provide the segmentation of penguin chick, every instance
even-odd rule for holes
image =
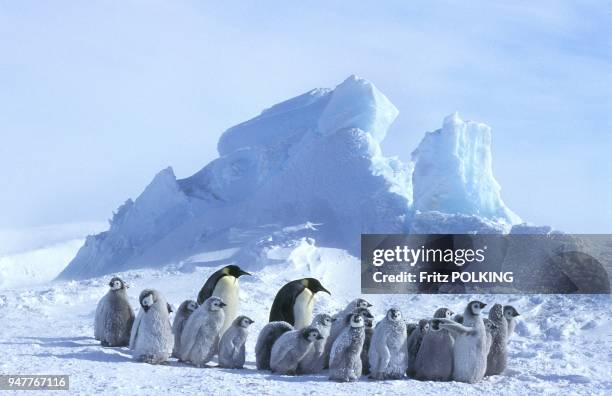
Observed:
[[[231,368],[242,369],[245,362],[245,344],[248,334],[248,328],[254,321],[246,316],[238,316],[233,322],[229,329],[223,334],[219,343],[219,366],[225,368]]]
[[[337,338],[345,328],[349,326],[349,325],[346,319],[350,314],[354,313],[358,314],[362,316],[364,320],[364,326],[372,325],[374,317],[373,315],[367,307],[364,307],[360,304],[356,304],[357,307],[347,314],[342,318],[338,318],[336,314],[336,320],[333,321],[329,337],[327,338],[325,348],[324,354],[325,358],[325,367],[327,368],[329,365],[329,361],[333,344]],[[349,305],[354,305],[354,302],[360,299],[352,301]]]
[[[362,315],[355,313],[346,316],[345,321],[346,326],[334,342],[332,346],[329,367],[329,379],[334,381],[343,382],[351,382],[356,381],[362,376],[362,369],[361,354],[365,338],[364,325],[365,321]]]
[[[134,312],[129,302],[127,294],[127,285],[119,277],[113,277],[109,283],[110,289],[98,303],[94,323],[94,335],[95,339],[101,341],[101,345],[110,347],[127,346],[130,340],[130,335],[134,320]]]
[[[225,315],[224,322],[220,334],[223,334],[232,324],[237,315],[239,307],[239,278],[244,275],[251,276],[251,274],[243,270],[238,265],[228,265],[213,273],[207,280],[198,294],[197,303],[201,304],[210,297],[215,296],[221,298],[226,305],[223,310]]]
[[[418,323],[410,322],[411,323],[406,323],[406,331],[407,337],[411,337],[410,336],[418,326]]]
[[[370,378],[375,379],[401,379],[407,370],[407,340],[405,323],[402,318],[401,311],[397,308],[390,308],[384,319],[375,326],[369,351],[370,373]]]
[[[300,329],[306,327],[312,320],[312,314],[315,294],[319,292],[331,293],[321,285],[320,281],[314,278],[303,278],[288,283],[281,288],[276,295],[270,313],[269,322],[278,321],[284,321],[292,325],[296,329]]]
[[[416,357],[414,368],[416,378],[422,380],[447,381],[452,378],[453,356],[454,337],[445,329],[441,329],[436,318],[444,318],[449,319],[453,317],[454,313],[448,308],[440,308],[434,314],[434,318],[431,322],[429,331],[424,335]]]
[[[370,373],[369,353],[369,349],[371,344],[371,340],[374,332],[373,325],[373,320],[371,319],[369,320],[365,320],[364,327],[364,333],[365,337],[363,346],[361,354],[362,368],[362,375],[369,375]]]
[[[508,326],[508,341],[510,337],[514,332],[517,320],[516,317],[520,315],[516,309],[512,306],[510,305],[506,305],[503,307],[504,313],[504,317],[506,318]]]
[[[407,340],[407,351],[408,355],[407,370],[407,374],[412,377],[415,373],[415,363],[416,357],[421,346],[423,338],[429,331],[430,325],[429,321],[425,319],[421,319],[418,324],[418,327],[412,332],[410,336]]]
[[[471,383],[479,382],[483,378],[486,371],[487,360],[486,341],[486,332],[483,320],[481,316],[481,310],[487,305],[479,301],[471,301],[467,306],[463,315],[463,325],[452,320],[442,318],[436,320],[440,322],[440,327],[448,330],[454,334],[455,340],[453,348],[453,379],[457,381]]]
[[[179,307],[174,319],[172,327],[173,332],[174,336],[174,346],[172,356],[178,358],[180,349],[180,341],[184,326],[188,319],[191,315],[198,307],[197,301],[192,300],[185,300]]]
[[[351,314],[354,311],[359,308],[369,308],[373,305],[366,300],[362,298],[358,298],[353,300],[341,311],[332,316],[333,318],[343,322],[347,315]]]
[[[493,338],[492,334],[494,330],[497,326],[491,320],[487,318],[483,318],[483,322],[485,326],[486,336],[486,350],[487,354],[489,353],[491,346]]]
[[[218,344],[219,336],[224,320],[224,313],[223,309],[226,304],[219,298],[214,296],[209,298],[192,313],[185,324],[181,337],[181,348],[179,352],[179,358],[184,361],[190,362],[198,367],[204,367],[212,358],[216,352]]]
[[[310,374],[317,373],[323,370],[324,366],[324,352],[326,340],[330,333],[333,319],[330,315],[322,313],[316,315],[310,326],[317,328],[323,338],[314,342],[313,347],[309,349],[305,356],[301,360],[298,366],[298,374]]]
[[[500,374],[507,368],[507,359],[508,355],[507,350],[508,324],[507,320],[504,315],[503,305],[499,304],[495,304],[489,312],[489,319],[496,326],[491,330],[492,340],[491,345],[487,357],[487,364],[486,375],[495,375]]]
[[[282,334],[274,344],[272,348],[270,362],[271,372],[286,375],[293,375],[297,374],[297,369],[300,362],[309,350],[313,347],[313,343],[324,338],[315,326],[309,326],[303,329],[290,331]]]
[[[133,352],[133,356],[136,360],[152,364],[158,364],[167,361],[172,352],[174,340],[168,314],[167,304],[165,300],[158,291],[151,289],[146,289],[141,292],[139,299],[141,307],[132,327],[130,342],[130,348]]]
[[[258,336],[255,349],[256,355],[256,365],[258,370],[270,370],[270,359],[272,348],[274,344],[283,333],[294,330],[293,326],[286,322],[282,321],[278,321],[274,322],[270,322],[263,327]]]

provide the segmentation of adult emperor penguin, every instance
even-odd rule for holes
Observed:
[[[179,352],[179,359],[190,362],[198,367],[204,367],[212,358],[216,354],[220,333],[224,320],[224,314],[223,310],[225,303],[218,297],[213,296],[207,299],[188,319],[184,327],[181,338],[181,348]]]
[[[407,374],[412,377],[415,373],[415,365],[416,357],[421,346],[424,336],[429,332],[430,326],[430,322],[426,319],[422,319],[418,322],[418,326],[415,328],[407,339],[407,349],[408,357]]]
[[[224,308],[225,319],[220,334],[223,334],[232,323],[237,315],[239,304],[239,277],[245,275],[252,275],[236,265],[228,265],[213,273],[207,280],[199,292],[197,300],[198,304],[203,304],[209,297],[214,296],[221,298],[226,305]]]
[[[405,323],[402,318],[401,311],[397,308],[392,308],[387,311],[385,318],[375,326],[369,350],[370,378],[379,380],[384,379],[399,379],[403,377],[407,369],[407,340]]]
[[[293,326],[286,322],[282,321],[275,321],[267,324],[263,327],[258,336],[255,349],[256,357],[256,366],[258,370],[270,370],[270,361],[271,351],[274,344],[283,333],[294,330]]]
[[[173,332],[174,336],[174,346],[172,356],[177,357],[180,350],[180,340],[184,326],[188,319],[191,315],[198,307],[197,301],[191,300],[186,300],[179,306],[178,311],[175,316],[172,327]]]
[[[434,320],[431,321],[430,329],[424,336],[417,354],[414,367],[415,378],[422,380],[445,381],[452,379],[453,357],[453,350],[454,340],[451,334],[445,329],[441,329],[436,318],[441,318],[452,319],[453,313],[449,308],[440,308],[434,314]]]
[[[439,326],[452,332],[455,336],[455,340],[453,350],[453,379],[460,382],[475,383],[482,380],[486,371],[487,360],[486,341],[486,332],[484,323],[481,314],[481,310],[487,305],[479,301],[470,301],[463,314],[463,324],[447,319],[435,319],[440,322]]]
[[[304,278],[289,282],[278,291],[273,302],[269,318],[269,322],[278,321],[284,321],[290,324],[297,330],[301,329],[309,325],[312,320],[312,316],[314,297],[317,292],[325,292],[331,295],[331,293],[321,285],[320,281],[314,278]]]
[[[329,314],[321,313],[315,316],[310,326],[317,328],[323,338],[314,342],[313,347],[309,349],[305,356],[303,357],[298,366],[298,374],[312,374],[321,372],[324,368],[325,361],[324,356],[324,352],[326,340],[330,333],[332,324],[334,320]]]
[[[516,317],[520,315],[516,309],[513,306],[509,305],[505,305],[503,308],[504,313],[504,317],[506,318],[508,325],[508,337],[507,335],[508,340],[513,333],[516,325]]]
[[[300,362],[309,350],[313,347],[313,343],[324,338],[315,326],[308,326],[308,327],[287,332],[281,335],[272,347],[270,362],[270,368],[273,373],[288,375],[293,375],[298,374],[297,368]]]
[[[492,332],[492,342],[487,357],[487,362],[486,375],[495,375],[500,374],[507,368],[507,359],[508,355],[507,350],[508,324],[506,319],[504,316],[503,306],[500,304],[495,304],[489,312],[489,319],[496,325]]]
[[[362,368],[361,353],[365,337],[364,328],[364,319],[362,315],[354,313],[346,316],[345,322],[347,325],[335,341],[332,347],[329,365],[329,379],[334,381],[343,382],[353,382],[358,380],[362,374]]]
[[[245,362],[245,344],[248,334],[248,329],[254,321],[247,316],[241,315],[234,320],[231,327],[223,334],[219,343],[219,366],[224,368],[241,369]]]
[[[119,277],[113,277],[109,283],[110,290],[105,295],[99,302],[96,311],[94,323],[94,335],[95,339],[101,341],[101,345],[113,347],[122,346],[128,346],[130,339],[130,334],[134,319],[134,312],[128,300],[127,291],[127,286]]]
[[[169,319],[169,314],[167,304],[165,300],[158,291],[151,289],[146,289],[141,292],[139,299],[141,308],[135,320],[131,331],[130,348],[133,352],[134,359],[152,364],[158,364],[167,361],[172,352],[174,340]]]

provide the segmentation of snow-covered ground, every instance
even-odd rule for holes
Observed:
[[[2,323],[0,334],[0,373],[70,374],[71,394],[105,393],[120,395],[183,393],[188,394],[285,394],[300,395],[323,394],[499,394],[610,394],[612,390],[612,321],[610,317],[612,302],[610,296],[533,295],[529,296],[501,295],[468,296],[464,295],[366,296],[373,304],[378,320],[390,305],[399,305],[408,320],[430,317],[437,307],[446,306],[460,312],[467,301],[475,297],[487,303],[511,303],[521,312],[520,321],[509,345],[509,367],[503,375],[488,378],[474,385],[451,382],[424,382],[409,380],[373,382],[364,377],[359,383],[341,384],[328,381],[325,374],[295,377],[281,376],[256,371],[254,365],[254,346],[257,334],[265,323],[275,292],[287,281],[306,276],[317,276],[332,293],[331,297],[324,294],[317,296],[316,311],[334,312],[359,294],[359,262],[342,250],[319,248],[304,242],[290,248],[281,246],[266,250],[267,265],[254,272],[254,276],[241,278],[241,312],[255,319],[247,344],[247,365],[242,371],[215,368],[199,369],[172,360],[168,365],[153,366],[132,361],[128,348],[103,348],[93,338],[93,320],[97,302],[106,293],[109,276],[76,281],[53,282],[32,287],[0,288],[0,319]],[[194,298],[205,280],[219,266],[218,262],[232,252],[222,251],[207,253],[181,263],[158,269],[140,269],[119,273],[130,285],[129,293],[132,305],[138,307],[137,296],[142,288],[151,287],[160,290],[175,307],[186,298]]]

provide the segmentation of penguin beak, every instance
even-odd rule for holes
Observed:
[[[221,302],[219,303],[220,307],[224,307],[228,305],[227,304],[223,302]]]
[[[513,312],[513,317],[516,317],[521,315],[517,312],[515,312],[514,314]]]
[[[318,340],[320,340],[324,339],[324,337],[320,335],[319,336],[318,335],[316,339]]]
[[[366,303],[368,308],[373,306],[374,305],[368,302]]]
[[[338,320],[338,318],[332,318],[331,321],[334,322]]]
[[[252,276],[252,274],[243,270],[240,270],[238,275],[240,276],[238,277],[245,275]]]
[[[316,290],[316,292],[320,292],[318,291],[324,292],[330,295],[332,294],[326,289],[322,286],[321,285],[319,290]]]
[[[485,307],[487,304],[480,302],[480,307],[481,309]]]

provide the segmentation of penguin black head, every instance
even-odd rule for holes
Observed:
[[[353,328],[359,328],[364,327],[365,323],[363,316],[359,314],[353,313],[348,316],[348,324]]]
[[[434,318],[447,318],[449,319],[453,317],[454,313],[454,312],[447,308],[440,308],[436,310],[434,314]]]
[[[352,312],[358,314],[364,317],[364,319],[373,319],[374,317],[374,316],[369,309],[365,308],[357,308]]]
[[[393,322],[397,322],[397,321],[401,320],[402,316],[401,311],[397,308],[393,307],[387,311],[387,318]]]
[[[214,296],[212,296],[207,299],[204,303],[208,311],[217,311],[221,309],[227,305],[227,304],[223,302],[221,298]]]
[[[331,326],[334,320],[330,315],[323,313],[316,315],[313,321],[313,323],[327,327]]]
[[[503,309],[504,317],[508,320],[520,315],[516,309],[513,306],[507,305],[503,307]]]
[[[122,279],[118,277],[114,277],[110,280],[109,285],[110,289],[114,291],[120,290],[124,289],[128,287]]]
[[[250,318],[244,315],[240,315],[233,321],[233,325],[245,328],[247,328],[252,324],[255,322]]]
[[[301,280],[302,285],[308,289],[314,294],[318,292],[323,292],[327,293],[331,295],[331,294],[327,289],[323,287],[319,280],[315,278],[305,278]]]
[[[157,294],[154,290],[150,289],[146,289],[141,292],[141,293],[139,297],[139,301],[141,306],[144,310],[146,313],[152,305],[157,301]]]
[[[322,340],[324,337],[322,336],[317,328],[313,326],[308,326],[302,330],[301,334],[303,338],[304,339],[311,343],[318,340]]]
[[[355,301],[357,302],[356,307],[361,308],[368,308],[372,307],[372,304],[367,301],[367,300],[360,298],[359,298]]]
[[[181,305],[180,310],[181,310],[185,313],[191,313],[195,311],[199,306],[196,301],[192,300],[187,300],[182,304]]]
[[[440,330],[439,324],[440,326],[440,321],[435,318],[430,321],[430,330],[432,331],[436,331]]]
[[[238,278],[241,276],[246,275],[251,276],[251,274],[241,269],[239,266],[235,265],[229,265],[225,267],[222,270],[225,275],[229,275]]]
[[[479,315],[481,311],[487,304],[481,302],[476,300],[469,302],[468,306],[471,313],[471,314],[475,315]]]
[[[421,319],[419,322],[419,328],[422,334],[424,334],[428,332],[430,328],[430,324],[429,320],[425,319]]]

